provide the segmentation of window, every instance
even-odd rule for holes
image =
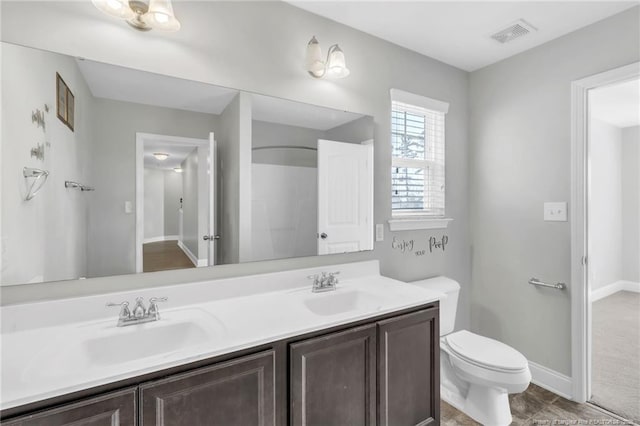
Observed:
[[[448,103],[393,89],[391,93],[392,104],[391,122],[392,168],[391,172],[392,186],[392,214],[393,218],[404,217],[415,217],[442,218],[445,213],[445,115],[448,110]]]

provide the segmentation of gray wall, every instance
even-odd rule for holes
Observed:
[[[125,201],[131,201],[135,207],[135,144],[136,132],[207,139],[209,132],[215,128],[217,117],[213,115],[102,99],[95,99],[95,119],[93,123],[92,158],[96,159],[92,168],[92,181],[96,188],[90,207],[89,240],[100,244],[89,244],[89,277],[135,273],[135,214],[126,214],[124,208]]]
[[[88,204],[96,194],[65,188],[64,181],[71,180],[92,186],[89,147],[92,141],[91,126],[93,118],[93,98],[73,58],[6,44],[2,44],[2,127],[2,161],[0,165],[2,202],[1,217],[2,222],[0,283],[7,284],[55,280],[86,275]],[[75,99],[74,132],[56,117],[56,73],[60,74],[74,95]],[[33,180],[23,178],[23,167],[44,169],[50,173],[46,183],[34,198],[28,202],[24,199]],[[31,113],[37,109],[43,112],[46,124],[44,129],[32,122]],[[44,161],[31,156],[30,151],[39,144],[44,146]],[[45,103],[49,108],[49,113],[44,112]]]
[[[175,236],[179,234],[179,217],[180,199],[183,195],[183,179],[182,174],[169,170],[164,170],[164,236]]]
[[[217,193],[218,207],[218,232],[221,237],[217,242],[216,264],[230,264],[239,262],[239,188],[240,168],[239,145],[240,107],[240,94],[238,94],[219,117],[219,129],[216,134],[218,161],[218,189]]]
[[[327,130],[325,134],[325,138],[336,141],[354,143],[360,143],[371,139],[373,135],[371,131],[373,125],[371,117],[365,116],[334,128]]]
[[[165,222],[164,211],[164,197],[165,193],[164,172],[163,170],[152,168],[144,168],[144,241],[164,236],[164,226]]]
[[[622,128],[622,165],[621,170],[622,192],[622,226],[624,234],[622,241],[622,279],[627,281],[640,282],[640,126]]]
[[[546,281],[570,282],[570,222],[543,222],[543,201],[570,201],[570,101],[571,81],[640,60],[639,7],[630,10],[513,57],[472,73],[470,79],[471,191],[471,220],[473,245],[471,322],[473,331],[502,341],[518,349],[530,360],[567,375],[571,373],[570,300],[571,288],[563,292],[536,288],[527,284],[527,280],[534,276]],[[447,177],[455,170],[447,167]]]
[[[622,276],[622,241],[623,237],[622,214],[622,158],[621,129],[596,119],[592,118],[589,123],[589,134],[590,182],[588,208],[589,277],[590,289],[593,291],[621,280]]]
[[[106,18],[90,2],[57,4],[49,2],[2,2],[2,38],[8,41],[149,71],[231,87],[333,108],[364,113],[375,117],[375,222],[386,225],[385,241],[376,243],[374,251],[342,255],[334,255],[146,274],[135,276],[107,278],[1,289],[4,303],[158,285],[378,258],[384,275],[403,280],[413,280],[443,274],[460,281],[462,288],[458,326],[469,327],[470,268],[467,112],[468,73],[327,19],[309,13],[282,2],[178,2],[173,6],[185,25],[180,32],[171,34],[135,32],[119,21]],[[391,217],[390,180],[390,104],[389,91],[392,87],[449,102],[451,106],[447,118],[447,216],[455,218],[447,230],[390,233],[386,224]],[[351,76],[338,81],[312,79],[303,70],[305,45],[314,33],[325,47],[338,41],[346,54]],[[446,233],[450,242],[445,251],[421,256],[396,250],[391,247],[392,237],[415,240],[416,248],[425,248],[429,235],[440,236]],[[119,216],[122,203],[133,196],[127,191],[102,207]],[[101,174],[112,179],[131,181],[134,177],[128,166],[122,170],[123,176],[112,177],[106,170]],[[133,244],[133,220],[131,220],[131,241],[115,249],[131,256]],[[24,15],[30,17],[29,28],[22,24]],[[168,126],[176,121],[164,119],[162,123]],[[133,270],[131,265],[122,274]],[[43,34],[57,34],[44,38]]]
[[[198,149],[194,148],[181,165],[183,172],[183,243],[196,258],[200,258],[199,251],[199,203],[198,170],[199,166],[198,157]]]
[[[317,148],[317,140],[325,137],[325,131],[307,128],[253,120],[252,123],[252,148],[259,147],[283,145],[289,145],[305,147]],[[252,163],[286,165],[304,167],[317,167],[317,151],[294,149],[270,149],[268,150],[257,150],[252,152]]]

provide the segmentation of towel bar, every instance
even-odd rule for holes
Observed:
[[[565,283],[563,283],[559,282],[554,284],[546,283],[541,281],[536,278],[530,278],[528,282],[529,284],[544,287],[552,288],[560,290],[564,290],[566,287]]]

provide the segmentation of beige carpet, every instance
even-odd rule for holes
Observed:
[[[591,402],[625,418],[640,423],[640,293],[621,291],[592,303],[592,397]]]

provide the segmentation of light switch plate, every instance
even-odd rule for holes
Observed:
[[[567,221],[567,202],[544,202],[544,221]]]
[[[124,210],[125,210],[125,214],[131,214],[132,212],[132,202],[130,201],[125,201]]]
[[[384,240],[384,224],[376,224],[376,228],[375,235],[376,242],[379,242]]]

